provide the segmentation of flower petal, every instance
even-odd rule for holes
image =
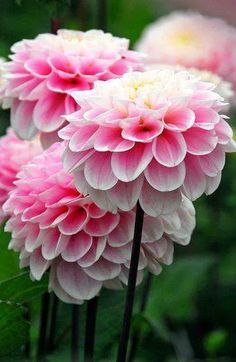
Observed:
[[[118,181],[118,182],[112,189],[108,190],[108,196],[111,201],[120,209],[123,211],[128,211],[133,209],[137,203],[141,190],[143,183],[143,175],[139,176],[136,180],[129,182],[124,182]]]
[[[121,132],[120,128],[106,127],[100,127],[96,135],[96,138],[94,142],[94,146],[95,150],[102,152],[109,151],[117,152],[121,152],[126,151],[130,149],[134,146],[134,142],[132,141],[126,140],[121,137]]]
[[[166,112],[164,119],[165,127],[170,130],[175,130],[184,131],[191,127],[194,123],[195,119],[195,115],[193,111],[191,109],[187,108],[180,108],[178,109],[174,109]]]
[[[97,128],[98,130],[98,125],[90,124],[83,127],[79,128],[78,129],[72,136],[69,142],[69,147],[71,151],[75,152],[84,151],[89,149],[92,148],[93,144],[96,134]]]
[[[153,158],[151,147],[151,144],[146,144],[138,143],[130,150],[125,152],[117,153],[112,154],[111,162],[111,166],[114,173],[116,177],[120,180],[125,182],[129,182],[135,180],[144,170]]]
[[[199,157],[199,159],[200,165],[202,170],[207,176],[212,177],[216,176],[223,169],[225,162],[225,151],[224,151],[222,146],[218,145],[210,154]]]
[[[51,262],[44,259],[41,252],[41,248],[37,248],[39,249],[34,250],[30,257],[30,271],[34,279],[39,280],[40,280],[45,272],[49,267],[51,263]]]
[[[84,175],[86,179],[90,186],[94,188],[94,189],[105,190],[112,188],[116,184],[118,180],[114,174],[111,167],[111,152],[95,152],[85,164]]]
[[[214,128],[215,126],[220,120],[219,114],[217,112],[210,108],[203,107],[199,107],[194,111],[196,117],[195,124],[199,127],[206,130],[210,130]]]
[[[90,277],[75,263],[68,263],[64,261],[61,261],[57,269],[57,275],[58,281],[61,286],[65,291],[67,293],[71,296],[76,299],[85,300],[89,300],[96,296],[99,292],[102,286],[102,282],[94,280]]]
[[[175,211],[179,206],[181,202],[181,196],[180,191],[177,190],[168,192],[160,192],[154,189],[145,181],[139,201],[141,206],[146,213],[150,216],[156,217],[162,215],[168,214]]]
[[[186,145],[183,137],[181,133],[178,133],[167,130],[165,130],[158,138],[154,140],[153,145],[153,154],[156,160],[161,164],[167,167],[171,167],[176,166],[182,162],[186,154]]]
[[[64,123],[64,119],[62,116],[65,112],[65,96],[64,94],[45,91],[43,96],[39,100],[36,104],[33,114],[33,119],[36,126],[39,130],[46,132],[50,132],[54,131],[60,127]]]
[[[108,244],[113,247],[119,247],[126,244],[131,240],[132,240],[134,231],[134,221],[135,217],[133,212],[128,212],[130,213],[120,213],[120,221],[118,225],[116,227],[108,236]]]
[[[115,278],[119,275],[121,268],[122,267],[118,264],[113,263],[101,257],[98,261],[89,267],[88,268],[84,268],[84,272],[90,276],[92,278],[99,281],[103,281]]]
[[[85,231],[90,235],[100,237],[98,236],[103,236],[107,235],[115,229],[115,228],[118,224],[120,219],[119,214],[113,214],[108,212],[102,217],[98,219],[92,219],[91,217],[85,227]]]
[[[186,170],[185,172],[185,168],[184,161],[177,166],[173,167],[166,167],[160,164],[156,160],[152,160],[145,171],[144,171],[146,179],[151,186],[157,190],[163,192],[168,191],[172,191],[176,189],[182,185],[184,181]]]
[[[29,101],[19,101],[15,99],[12,104],[11,111],[11,124],[13,128],[19,137],[23,139],[30,140],[35,136],[37,132],[37,128],[35,126],[32,118],[32,114],[35,106],[35,102]]]
[[[198,157],[193,157],[195,156],[188,155],[186,158],[185,162],[186,168],[186,175],[183,187],[183,191],[186,196],[191,200],[193,201],[195,200],[203,194],[206,188],[206,178],[201,168],[200,163]]]
[[[82,208],[77,207],[76,209],[70,211],[67,215],[58,225],[58,227],[61,233],[65,235],[72,235],[77,233],[83,228],[86,223],[88,219],[88,214],[86,209],[81,207]]]
[[[76,261],[85,255],[89,250],[92,244],[92,237],[83,231],[81,231],[77,234],[73,235],[71,235],[68,241],[67,247],[62,251],[61,255],[63,259],[69,262],[74,262]]]
[[[183,133],[184,137],[187,147],[187,152],[194,155],[204,155],[210,153],[216,147],[217,141],[217,137],[212,131],[204,130],[200,128],[195,127],[190,129]]]

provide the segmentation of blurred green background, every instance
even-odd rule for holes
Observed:
[[[175,259],[172,266],[165,267],[161,275],[152,281],[151,291],[146,310],[139,314],[139,300],[143,285],[138,288],[132,331],[138,331],[140,339],[135,361],[187,362],[192,361],[236,361],[236,246],[235,242],[236,228],[236,155],[229,155],[220,187],[212,197],[203,197],[195,204],[197,211],[197,226],[190,245],[184,248],[179,246],[175,247]],[[35,351],[38,332],[38,318],[40,306],[40,296],[46,289],[47,283],[46,279],[39,283],[30,282],[28,272],[18,270],[18,256],[12,252],[7,251],[9,236],[1,231],[0,272],[0,361],[24,361],[24,349],[30,333],[33,354]],[[50,17],[58,17],[61,22],[61,27],[84,30],[97,27],[97,1],[93,0],[52,1],[48,0],[0,0],[0,56],[7,57],[11,44],[23,38],[31,38],[42,32],[50,32]],[[233,25],[236,21],[236,5],[234,0],[219,1],[215,0],[202,1],[166,0],[108,0],[108,30],[115,35],[129,38],[132,46],[139,37],[144,27],[158,17],[180,8],[198,9],[203,13],[225,17]],[[96,350],[95,361],[114,361],[117,349],[124,298],[124,292],[103,291],[99,303]],[[70,306],[60,304],[56,338],[56,350],[47,357],[47,361],[68,361],[70,333]],[[8,124],[9,115],[7,111],[1,111],[0,131],[3,135]],[[83,330],[85,306],[81,312],[81,335]],[[27,322],[26,313],[30,305],[31,323]],[[236,115],[231,114],[231,123],[235,125]]]

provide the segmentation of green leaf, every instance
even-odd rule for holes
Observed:
[[[147,307],[146,314],[149,318],[160,321],[167,317],[177,320],[185,321],[193,318],[195,314],[195,301],[200,289],[201,289],[204,284],[204,280],[207,276],[208,271],[214,262],[213,257],[193,256],[176,260],[173,265],[165,269],[159,277],[154,278],[152,290],[150,296],[149,302]]]
[[[1,227],[0,230],[0,242],[1,246],[0,255],[0,281],[5,280],[3,279],[9,278],[16,275],[20,273],[19,264],[19,254],[11,250],[8,250],[8,245],[11,237],[9,233],[5,233]]]
[[[43,294],[43,293],[47,291],[48,281],[48,276],[43,277],[41,281],[32,281],[29,276],[29,272],[27,271],[16,276],[1,282],[0,283],[0,300],[7,301],[23,303],[28,302],[34,298],[39,296]]]
[[[235,285],[236,275],[235,261],[236,259],[236,248],[234,247],[235,248],[231,248],[226,254],[221,257],[221,259],[219,267],[219,279],[222,284]]]
[[[0,302],[0,337],[1,335],[0,342],[0,357],[7,355],[20,348],[26,341],[29,335],[29,324],[24,318],[24,308],[19,304],[7,302],[7,303]]]
[[[225,345],[228,335],[227,331],[222,329],[218,329],[209,333],[205,338],[204,343],[205,350],[206,350],[209,356],[215,356],[222,348]]]

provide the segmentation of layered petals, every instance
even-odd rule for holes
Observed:
[[[34,157],[42,152],[42,148],[41,147],[38,139],[34,139],[33,141],[24,141],[19,139],[11,128],[7,129],[7,134],[0,139],[0,224],[7,218],[7,214],[3,211],[2,207],[5,201],[7,200],[9,192],[14,189],[15,185],[14,184],[17,178],[17,174],[20,170],[23,165],[24,165]]]
[[[165,68],[151,71],[124,74],[120,79],[111,79],[105,83],[96,81],[93,90],[71,93],[81,110],[65,117],[70,124],[60,131],[60,136],[66,143],[64,166],[66,170],[73,174],[76,186],[79,191],[90,194],[91,199],[101,208],[107,211],[116,212],[118,208],[124,211],[132,210],[138,201],[149,216],[157,216],[173,212],[178,207],[183,191],[192,201],[214,189],[224,166],[226,152],[234,152],[236,148],[233,139],[233,132],[224,115],[220,114],[225,105],[221,96],[214,91],[214,85],[203,81],[186,71]]]
[[[30,139],[38,132],[44,148],[49,147],[54,141],[56,137],[47,137],[47,135],[58,131],[66,120],[61,116],[80,110],[70,93],[74,91],[86,91],[92,89],[95,81],[99,80],[104,81],[112,78],[116,78],[129,71],[143,69],[142,56],[135,52],[130,56],[128,40],[114,37],[110,34],[95,30],[84,32],[65,30],[60,30],[55,34],[41,34],[31,40],[23,40],[15,44],[11,49],[13,53],[10,57],[11,61],[6,63],[4,73],[6,81],[0,83],[0,99],[4,107],[11,106],[11,123],[13,128],[22,139]],[[0,77],[2,64],[0,59]]]
[[[4,204],[3,210],[8,214],[9,218],[6,224],[6,230],[12,233],[12,239],[8,247],[20,253],[20,267],[29,267],[32,279],[40,280],[45,272],[49,272],[49,290],[53,290],[58,297],[65,302],[80,304],[92,298],[98,294],[102,287],[113,288],[122,288],[123,283],[126,284],[130,265],[135,219],[135,206],[145,178],[141,175],[132,184],[127,182],[128,188],[120,201],[124,210],[118,209],[114,212],[104,211],[93,203],[90,196],[83,196],[76,188],[73,181],[73,176],[64,170],[61,158],[66,146],[62,141],[53,145],[29,162],[20,172],[14,189],[10,192],[8,200]],[[195,215],[192,211],[192,203],[186,205],[185,197],[174,196],[179,192],[173,191],[171,204],[162,196],[166,193],[158,192],[158,211],[151,201],[151,195],[147,190],[148,200],[144,199],[145,207],[152,211],[151,217],[145,214],[137,283],[141,282],[143,271],[146,267],[156,274],[161,270],[160,263],[169,264],[172,260],[174,241],[183,245],[186,239],[190,239],[195,223]],[[171,223],[166,216],[158,216],[168,211],[176,223]],[[119,193],[110,195],[113,204],[117,199]]]

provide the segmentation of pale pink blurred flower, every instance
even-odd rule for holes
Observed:
[[[9,80],[6,91],[6,97],[12,99],[11,112],[11,125],[22,139],[31,139],[36,133],[40,132],[43,144],[46,147],[57,139],[57,131],[63,126],[64,120],[61,115],[75,111],[78,107],[70,95],[72,90],[87,90],[92,88],[95,80],[105,80],[117,77],[129,71],[142,69],[141,57],[138,53],[128,50],[129,43],[127,39],[115,37],[100,30],[91,30],[86,32],[67,30],[59,30],[57,34],[41,34],[32,40],[23,40],[15,44],[11,49],[13,53],[10,57],[12,61],[8,63],[8,71],[7,76]]]
[[[13,130],[9,128],[6,135],[0,138],[0,224],[6,219],[7,215],[3,211],[2,207],[5,201],[7,200],[9,191],[15,188],[14,183],[17,174],[20,170],[22,166],[28,162],[34,156],[38,154],[43,151],[42,150],[38,139],[31,141],[23,141],[18,139]]]
[[[201,81],[187,72],[177,72],[169,70],[126,73],[122,78],[106,82],[96,82],[94,89],[87,92],[75,92],[74,97],[82,109],[66,117],[70,124],[59,132],[60,137],[67,140],[67,147],[63,156],[65,169],[74,174],[76,186],[83,193],[89,193],[94,202],[100,207],[112,211],[118,207],[125,211],[132,209],[139,200],[144,211],[151,216],[170,213],[180,205],[182,191],[190,200],[195,200],[203,193],[210,194],[218,187],[225,161],[225,152],[235,151],[236,147],[232,137],[232,129],[219,113],[223,105],[221,97],[213,91],[215,85]]]
[[[224,79],[232,83],[235,91],[236,89],[236,29],[225,22],[221,19],[204,16],[196,12],[182,12],[178,11],[159,19],[155,22],[147,26],[137,44],[136,48],[140,51],[147,53],[147,63],[159,63],[176,64],[199,69],[208,70],[220,76]]]
[[[127,284],[130,261],[134,223],[135,210],[113,214],[100,209],[92,202],[89,196],[84,196],[75,189],[72,175],[65,172],[61,160],[62,153],[64,149],[64,143],[56,143],[26,165],[18,175],[15,188],[11,193],[4,206],[4,210],[11,215],[4,230],[12,232],[12,238],[9,247],[20,252],[20,267],[29,266],[32,278],[38,281],[49,268],[50,278],[50,287],[64,302],[80,303],[97,295],[103,286],[110,288],[122,288],[122,283]],[[145,215],[139,269],[138,282],[141,281],[144,268],[148,268],[153,273],[158,275],[161,270],[160,263],[168,264],[172,263],[173,249],[173,242],[183,245],[188,244],[195,224],[195,211],[191,202],[182,196],[182,202],[177,211],[169,215],[160,217],[152,217]]]

